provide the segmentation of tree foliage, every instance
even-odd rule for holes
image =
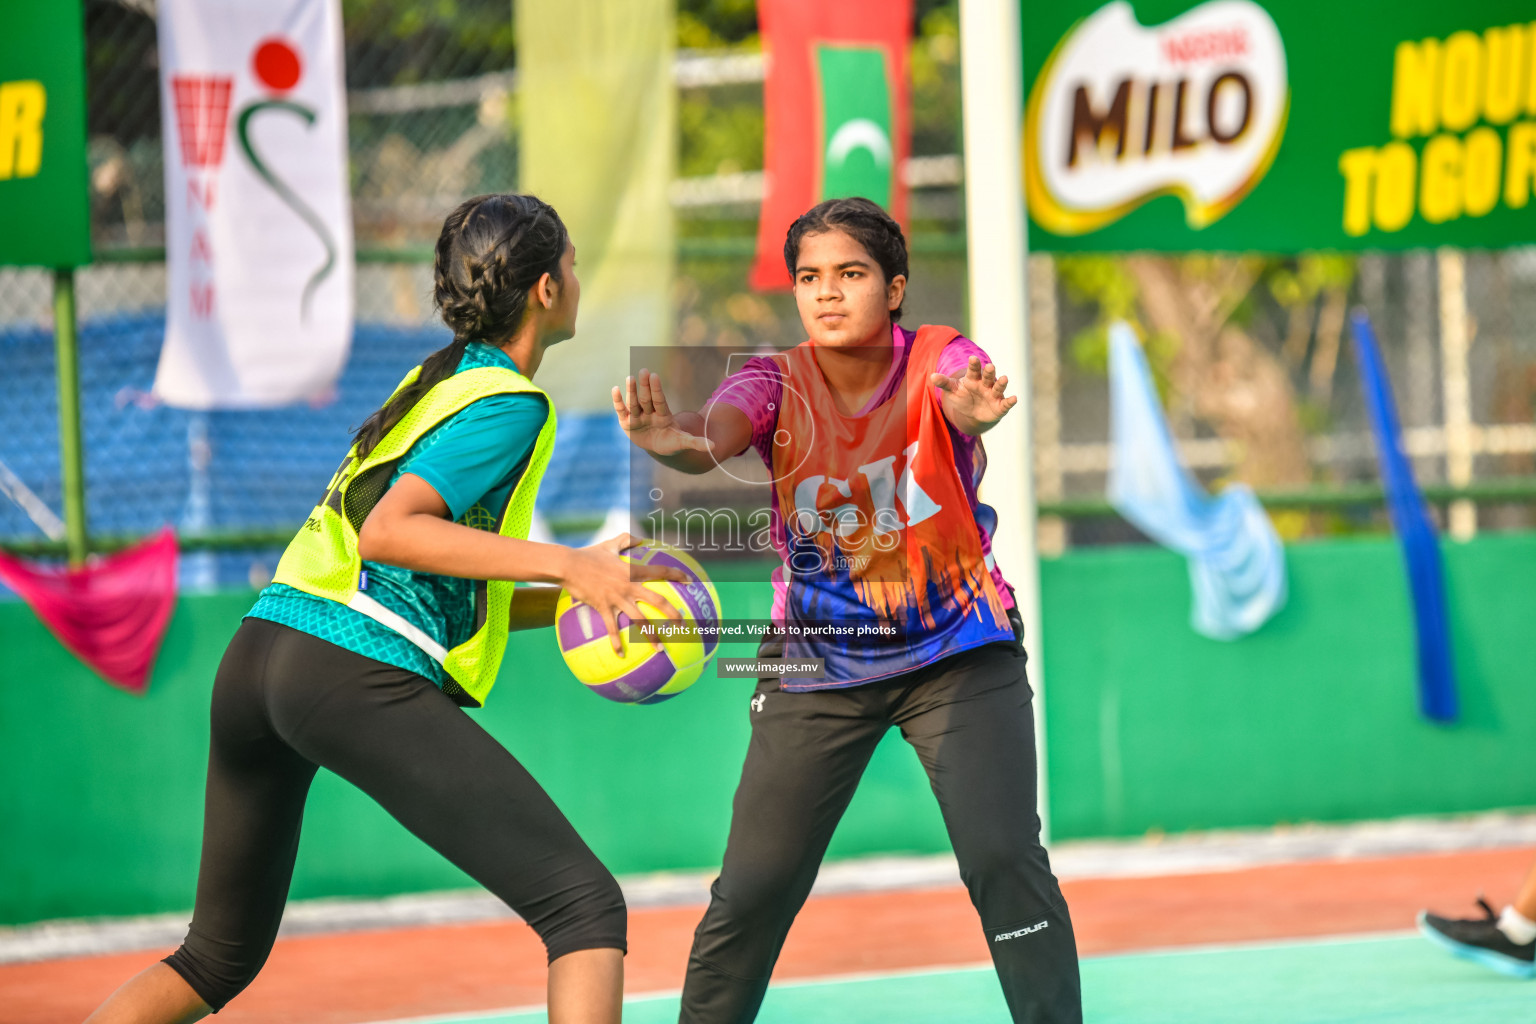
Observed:
[[[490,71],[511,69],[515,60],[512,8],[508,0],[342,0],[348,86],[359,88],[474,76]]]
[[[1354,256],[1315,254],[1283,259],[1263,256],[1194,254],[1180,257],[1083,255],[1059,257],[1056,265],[1068,299],[1092,310],[1092,322],[1068,341],[1073,360],[1080,369],[1102,374],[1107,369],[1107,328],[1116,319],[1129,323],[1143,340],[1151,366],[1176,427],[1198,423],[1231,443],[1241,456],[1237,475],[1258,487],[1295,487],[1312,482],[1305,438],[1326,425],[1342,340],[1345,310],[1356,267]]]

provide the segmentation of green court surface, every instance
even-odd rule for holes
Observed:
[[[1355,1022],[1414,1024],[1536,1020],[1536,983],[1510,979],[1445,955],[1417,936],[1389,936],[1087,958],[1082,965],[1086,1021],[1090,1024],[1313,1024]],[[1009,1020],[1001,994],[989,967],[791,982],[771,988],[758,1020],[760,1024],[994,1024]],[[678,998],[674,995],[633,999],[625,1005],[625,1020],[631,1024],[671,1024],[677,1020]],[[546,1019],[541,1012],[440,1018],[446,1024],[529,1024]]]

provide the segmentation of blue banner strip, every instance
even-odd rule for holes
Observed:
[[[1353,347],[1361,373],[1361,384],[1371,421],[1390,518],[1400,543],[1407,572],[1416,625],[1420,710],[1427,718],[1439,722],[1454,722],[1458,711],[1442,562],[1436,532],[1402,446],[1401,430],[1389,380],[1368,315],[1358,308],[1351,317]]]

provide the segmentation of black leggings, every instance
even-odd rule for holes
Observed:
[[[284,908],[296,855],[305,796],[318,767],[325,767],[360,788],[416,835],[508,904],[541,935],[550,960],[581,949],[626,948],[626,909],[619,886],[528,772],[506,750],[428,680],[276,623],[248,617],[241,625],[220,664],[213,693],[203,849],[193,919],[185,943],[166,960],[216,1012],[253,980],[270,952]]]
[[[1025,654],[1014,644],[991,644],[894,678],[848,689],[793,693],[780,690],[778,680],[762,680],[750,705],[751,740],[735,798],[727,848],[708,909],[696,932],[682,997],[682,1024],[745,1024],[756,1016],[790,925],[810,892],[827,845],[880,739],[895,724],[926,768],[959,863],[960,872],[977,910],[1013,1020],[1033,1024],[1080,1024],[1082,1015],[1075,940],[1067,907],[1040,841],[1030,688],[1025,677]]]

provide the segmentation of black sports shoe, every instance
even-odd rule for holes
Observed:
[[[1504,974],[1520,978],[1536,978],[1536,941],[1520,945],[1513,943],[1497,926],[1498,916],[1483,898],[1476,900],[1486,915],[1481,919],[1451,919],[1421,911],[1417,919],[1420,931],[1429,939],[1457,956],[1483,965]]]

